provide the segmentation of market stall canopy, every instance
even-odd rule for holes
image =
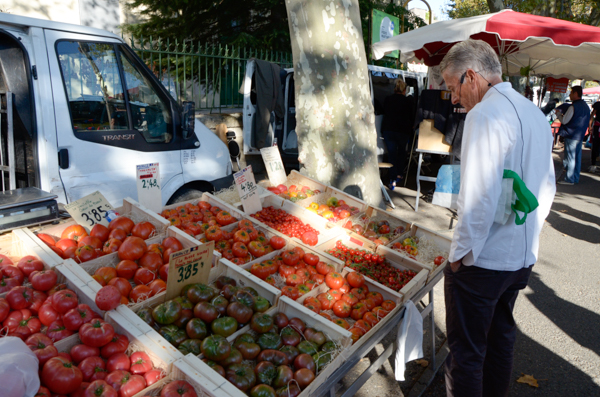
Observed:
[[[591,95],[600,94],[600,86],[595,86],[597,87],[592,87],[583,89],[583,94],[586,95]]]
[[[510,75],[519,75],[522,67],[530,66],[531,74],[541,76],[566,77],[570,79],[581,78],[591,80],[600,79],[600,28],[562,20],[516,12],[509,9],[498,12],[474,17],[442,21],[373,44],[373,57],[380,60],[386,53],[396,50],[401,50],[400,62],[418,61],[423,62],[428,66],[437,66],[451,47],[455,44],[470,38],[483,40],[489,43],[501,57],[504,72]]]

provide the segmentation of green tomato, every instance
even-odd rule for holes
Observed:
[[[188,355],[186,354],[191,353],[196,356],[201,353],[201,345],[202,341],[198,339],[186,339],[178,346],[178,350],[184,355]]]
[[[214,334],[222,336],[226,338],[236,332],[238,328],[238,322],[232,317],[222,317],[218,318],[211,323],[211,328]]]
[[[189,338],[202,340],[207,336],[208,332],[207,326],[201,319],[197,318],[192,318],[186,325],[186,332]]]
[[[207,359],[215,361],[220,361],[226,359],[230,355],[231,351],[231,346],[227,340],[223,336],[219,335],[213,335],[204,339],[202,343],[201,348],[202,353]]]
[[[318,353],[318,349],[317,346],[313,343],[305,340],[301,342],[296,346],[298,350],[302,353],[304,353],[312,355]]]
[[[272,349],[277,350],[283,345],[281,337],[277,334],[270,332],[266,332],[268,333],[261,334],[256,343],[261,347],[262,350],[268,349]]]
[[[263,313],[255,313],[252,317],[250,324],[251,329],[260,334],[268,332],[273,328],[273,319],[270,315]]]
[[[163,303],[155,307],[152,312],[152,316],[155,321],[160,324],[165,325],[171,324],[178,320],[181,315],[182,309],[181,305],[177,302],[172,300]]]
[[[187,335],[186,335],[185,331],[181,330],[177,327],[173,325],[166,325],[168,326],[160,327],[159,334],[163,336],[166,340],[174,346],[177,347],[185,340],[187,339]]]
[[[258,296],[260,297],[255,297],[254,307],[253,308],[255,312],[259,312],[262,313],[269,309],[271,305],[270,304],[270,303],[266,298],[262,297]]]

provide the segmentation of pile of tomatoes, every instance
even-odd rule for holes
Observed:
[[[0,294],[6,293],[15,287],[23,285],[30,276],[33,271],[40,271],[44,270],[44,262],[40,260],[37,257],[29,255],[18,260],[16,266],[14,262],[7,256],[0,254]]]
[[[28,276],[32,286],[20,286],[14,287],[7,293],[5,298],[0,298],[0,322],[2,322],[3,332],[2,336],[14,336],[26,341],[32,334],[42,333],[53,341],[58,341],[77,333],[84,324],[88,323],[99,316],[88,305],[79,303],[76,293],[66,288],[66,284],[57,284],[58,274],[53,270],[32,271]]]
[[[281,184],[275,187],[267,187],[267,190],[278,196],[291,201],[294,202],[308,198],[321,193],[321,191],[317,189],[313,191],[309,188],[311,187],[300,185],[301,186],[291,185],[290,184],[289,189],[285,184]]]
[[[358,234],[372,241],[377,245],[387,244],[392,240],[405,232],[405,226],[399,226],[393,229],[392,229],[388,220],[370,220],[365,214],[355,221],[357,222],[353,224],[350,220],[344,223],[344,228],[349,229]]]
[[[339,200],[334,196],[332,196],[327,199],[326,204],[319,204],[316,202],[311,202],[307,208],[310,211],[315,213],[332,222],[336,222],[359,213],[359,209],[353,206],[349,206],[344,200]]]
[[[365,334],[397,306],[392,300],[385,300],[381,293],[374,291],[370,291],[363,275],[359,273],[350,271],[343,277],[341,273],[333,272],[326,275],[325,282],[330,289],[314,297],[307,297],[302,304],[309,309],[333,322],[339,326],[350,331],[354,342]],[[333,311],[334,318],[327,311]]]
[[[346,246],[340,241],[337,241],[335,249],[329,249],[328,253],[344,261],[347,266],[360,273],[395,291],[400,291],[416,274],[413,270],[401,270],[390,265],[383,256],[365,250],[353,249]]]
[[[338,350],[337,345],[322,332],[308,326],[299,318],[289,318],[281,311],[272,316],[264,313],[255,314],[250,325],[253,332],[239,335],[232,346],[226,338],[217,335],[209,337],[210,343],[203,344],[202,351],[206,363],[240,390],[252,396],[266,396],[297,397],[315,378],[317,373],[331,361]]]
[[[283,295],[295,300],[314,289],[317,286],[323,283],[327,274],[335,271],[335,267],[331,264],[325,263],[315,254],[307,253],[300,247],[295,247],[284,251],[279,255],[270,260],[266,260],[259,263],[253,263],[249,271],[254,275],[274,286],[281,289]]]
[[[112,310],[120,304],[138,303],[166,290],[166,283],[168,276],[170,255],[183,249],[181,242],[176,237],[166,237],[160,244],[156,243],[147,246],[143,239],[135,237],[128,237],[119,248],[117,254],[120,261],[115,267],[107,266],[98,268],[92,277],[102,286],[96,297],[96,303],[101,310]]]
[[[66,395],[77,396],[129,397],[135,395],[164,377],[163,369],[155,369],[149,356],[143,350],[127,354],[130,342],[125,335],[117,334],[112,325],[96,317],[80,329],[80,343],[71,347],[68,352],[58,352],[51,339],[42,334],[35,334],[28,338],[26,343],[39,358],[41,387],[36,396]]]
[[[282,209],[270,206],[264,208],[251,216],[259,221],[276,230],[288,236],[300,238],[302,242],[310,246],[315,246],[318,242],[318,238],[319,232],[309,225],[304,223],[297,217],[289,213]]]
[[[61,234],[60,238],[57,242],[53,235],[38,232],[37,236],[57,254],[64,259],[73,259],[80,263],[86,262],[111,253],[116,252],[129,236],[146,240],[156,235],[157,231],[155,226],[151,223],[146,221],[140,222],[136,224],[133,220],[125,216],[119,216],[109,223],[109,227],[99,224],[94,225],[89,233],[82,225],[72,225],[67,227]]]
[[[233,223],[238,220],[227,211],[222,209],[218,206],[214,206],[205,201],[198,201],[197,204],[187,203],[174,209],[166,209],[161,212],[161,215],[170,222],[171,226],[175,226],[192,236],[195,236],[204,233],[206,229],[214,225],[225,226]]]
[[[216,335],[225,338],[231,335],[246,324],[253,322],[257,313],[261,313],[269,309],[270,305],[268,300],[258,295],[256,291],[250,287],[238,287],[236,280],[222,275],[215,282],[215,288],[202,284],[190,284],[184,287],[180,296],[151,308],[145,308],[138,311],[138,316],[155,329],[168,341],[185,355],[189,353],[199,355],[209,335]]]
[[[199,240],[203,242],[210,241],[215,241],[215,250],[221,253],[224,258],[229,260],[238,265],[241,265],[249,262],[256,258],[263,256],[275,250],[279,250],[285,246],[286,242],[283,237],[275,236],[268,239],[263,231],[256,229],[250,220],[244,219],[238,222],[237,226],[229,231],[224,230],[217,225],[210,226],[205,232],[205,236]]]

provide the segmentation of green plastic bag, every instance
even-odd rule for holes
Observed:
[[[516,202],[510,206],[515,215],[515,222],[517,225],[521,225],[525,222],[527,215],[535,210],[539,204],[535,196],[527,187],[523,181],[515,171],[505,169],[503,173],[503,178],[508,178],[513,179],[513,189],[517,197]],[[524,213],[522,217],[520,217],[518,212]]]

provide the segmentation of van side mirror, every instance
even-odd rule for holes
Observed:
[[[195,117],[195,102],[191,101],[183,101],[182,122],[182,130],[184,139],[189,139],[195,135],[194,131]]]

